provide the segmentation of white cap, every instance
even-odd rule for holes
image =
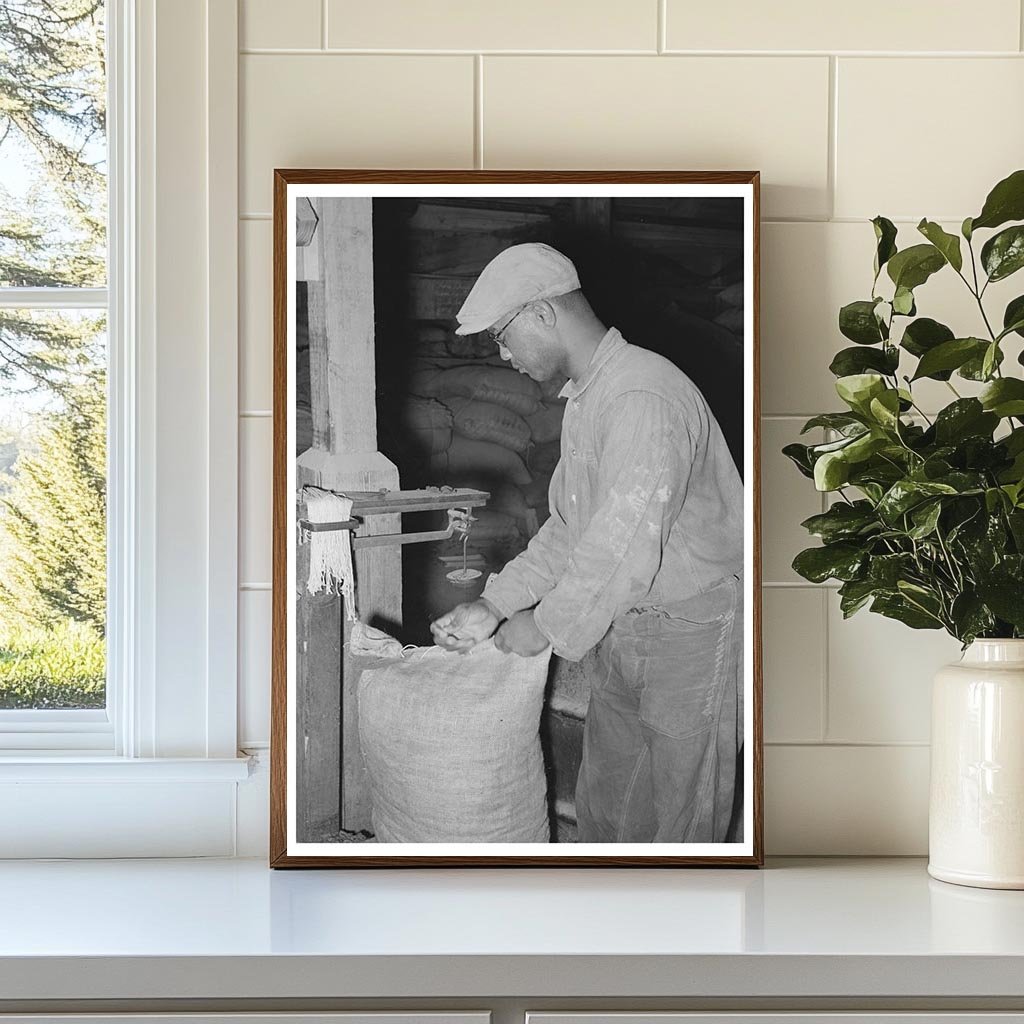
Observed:
[[[508,313],[533,301],[565,294],[580,288],[579,278],[572,262],[560,252],[543,243],[533,242],[511,246],[502,251],[485,266],[456,316],[460,324],[455,333],[462,335],[483,331]]]

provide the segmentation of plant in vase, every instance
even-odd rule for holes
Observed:
[[[839,330],[853,345],[838,352],[829,366],[845,409],[812,417],[803,429],[826,428],[824,444],[789,444],[783,451],[818,490],[835,496],[827,510],[801,524],[823,542],[797,554],[794,571],[817,584],[835,578],[844,618],[866,608],[917,629],[945,629],[966,649],[961,664],[940,671],[933,693],[933,739],[930,871],[939,878],[972,884],[1024,887],[1024,754],[1018,738],[1024,730],[1024,404],[1023,354],[1007,358],[1024,334],[1024,293],[1011,300],[997,317],[985,301],[987,288],[1024,267],[1024,182],[1024,170],[1018,170],[992,188],[979,214],[963,221],[959,236],[924,218],[916,228],[924,240],[900,249],[894,224],[882,216],[873,219],[876,244],[871,297],[851,302],[839,311]],[[914,291],[936,273],[955,274],[977,304],[977,326],[947,325],[918,313]],[[925,414],[918,399],[922,380],[949,390],[949,402],[933,416]]]

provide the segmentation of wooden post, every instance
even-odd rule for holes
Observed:
[[[313,447],[298,457],[298,481],[340,491],[399,488],[397,467],[377,451],[371,199],[367,198],[331,198],[312,201],[319,222],[311,244],[316,247],[321,280],[308,282]],[[341,829],[356,830],[370,828],[370,802],[359,745],[356,694],[359,669],[344,646],[350,632],[338,597],[306,595],[303,580],[299,580],[300,657],[298,661],[299,735],[298,811],[308,830],[320,828],[336,819]],[[401,624],[401,552],[398,546],[360,550],[355,555],[357,611],[362,621],[394,632]],[[358,534],[389,533],[401,530],[401,516],[374,516]]]

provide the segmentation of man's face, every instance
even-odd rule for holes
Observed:
[[[504,317],[489,328],[488,332],[497,345],[500,356],[520,372],[539,382],[550,380],[561,373],[562,357],[559,344],[551,329],[532,313],[529,305]]]

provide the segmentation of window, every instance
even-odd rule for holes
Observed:
[[[71,33],[60,19],[90,9],[105,25],[106,108],[102,119],[107,175],[107,246],[97,246],[101,274],[37,282],[44,292],[2,274],[9,250],[0,245],[0,312],[81,332],[93,322],[89,351],[106,356],[106,706],[59,708],[7,708],[0,718],[0,857],[231,855],[235,846],[236,790],[249,771],[236,746],[238,448],[237,363],[237,3],[233,0],[102,0],[10,0],[0,0],[0,34],[11,29],[12,12],[42,13],[49,31]],[[75,251],[72,218],[52,213],[62,260]],[[0,37],[0,117],[8,110],[7,41]],[[79,140],[75,153],[102,165],[99,134]],[[0,199],[0,220],[27,213],[18,203]],[[0,183],[9,189],[11,171],[1,166]],[[78,649],[75,665],[90,663]]]
[[[23,745],[35,745],[42,734],[57,732],[60,745],[109,747],[106,640],[107,552],[107,211],[108,207],[106,3],[102,0],[3,0],[0,11],[0,173],[0,455],[0,729],[20,734]]]

